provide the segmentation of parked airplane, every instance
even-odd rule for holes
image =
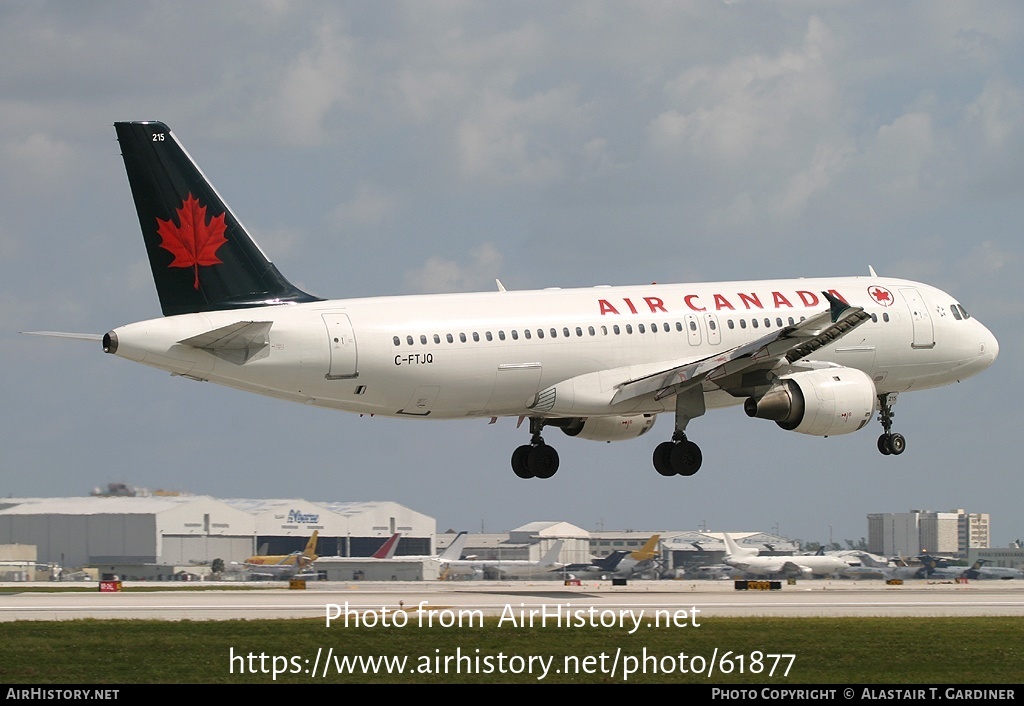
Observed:
[[[760,556],[757,549],[739,547],[728,532],[722,534],[728,550],[722,559],[724,563],[749,573],[760,575],[800,575],[806,577],[817,575],[836,575],[844,573],[849,567],[849,563],[838,557],[825,555]]]
[[[566,565],[561,568],[561,573],[567,576],[577,576],[583,574],[597,575],[602,578],[610,578],[615,574],[616,568],[622,559],[631,552],[625,550],[617,550],[604,557],[592,559],[590,563],[584,564],[570,564]]]
[[[973,580],[986,579],[998,579],[1003,580],[1024,579],[1024,570],[1007,567],[988,567],[984,566],[987,560],[979,559],[970,567],[963,572],[965,577]]]
[[[159,122],[119,122],[115,125],[164,317],[116,328],[102,336],[103,351],[187,377],[293,401],[363,414],[429,419],[520,417],[529,420],[530,441],[511,454],[516,476],[548,478],[558,470],[558,454],[541,436],[546,426],[583,439],[613,441],[639,437],[651,428],[658,413],[675,416],[671,439],[656,446],[652,462],[661,475],[693,475],[702,466],[702,450],[686,436],[689,422],[713,408],[741,404],[747,415],[776,422],[782,429],[821,437],[850,433],[866,425],[877,408],[883,431],[876,445],[883,454],[901,455],[907,441],[892,429],[892,407],[899,393],[946,385],[982,372],[997,358],[996,338],[951,295],[922,283],[876,276],[726,282],[530,291],[477,293],[324,300],[296,288],[265,256],[166,125]],[[49,334],[94,339],[93,334]]]
[[[924,567],[920,564],[912,565],[901,559],[896,561],[877,556],[865,551],[856,551],[846,554],[846,560],[852,562],[850,566],[841,573],[846,578],[859,578],[874,579],[878,578],[886,580],[897,579],[903,580],[924,577]]]
[[[379,559],[392,559],[395,555],[400,537],[400,533],[395,533],[390,536],[372,556],[372,558]]]
[[[537,577],[562,568],[563,564],[557,561],[564,540],[556,540],[538,561],[524,560],[476,559],[455,559],[441,560],[445,567],[446,576],[466,576],[476,578],[526,578]]]
[[[443,562],[454,559],[459,559],[468,538],[468,533],[464,531],[458,533],[446,549],[437,555],[399,555],[396,560],[403,561],[432,560]],[[376,559],[396,559],[395,554],[401,533],[395,533],[371,556]]]
[[[969,579],[973,580],[986,579],[1002,579],[1006,580],[1024,578],[1024,572],[1017,569],[1001,567],[983,567],[986,560],[980,559],[969,567],[961,566],[951,566],[947,564],[940,558],[926,554],[920,557],[924,567],[924,575],[928,578],[957,579]]]
[[[638,550],[617,550],[602,558],[592,559],[591,564],[574,564],[563,567],[562,572],[567,574],[588,573],[611,577],[626,578],[646,572],[656,568],[655,561],[659,557],[658,546],[660,535],[655,534]]]
[[[658,546],[660,539],[660,534],[653,534],[641,548],[630,552],[619,561],[614,576],[628,578],[655,569],[657,560],[660,554]]]
[[[245,561],[245,565],[254,577],[272,579],[313,578],[317,575],[313,567],[318,557],[315,553],[319,530],[315,530],[302,551],[297,551],[287,555],[255,555],[250,557]]]

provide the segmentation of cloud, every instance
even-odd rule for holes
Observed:
[[[428,259],[421,267],[407,274],[408,286],[414,291],[425,293],[471,291],[495,288],[494,280],[499,276],[502,264],[502,255],[492,243],[485,243],[469,251],[470,263],[464,264],[434,256]]]
[[[332,213],[331,221],[338,227],[342,229],[355,225],[374,225],[380,223],[395,212],[399,207],[398,199],[377,186],[370,184],[362,184],[358,188],[356,193],[351,200],[336,207]]]

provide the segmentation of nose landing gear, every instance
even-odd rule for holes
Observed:
[[[893,415],[892,408],[897,398],[897,393],[878,394],[879,406],[879,420],[885,432],[877,438],[877,448],[884,455],[899,455],[903,453],[906,447],[905,437],[901,434],[891,432]]]

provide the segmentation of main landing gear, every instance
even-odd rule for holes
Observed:
[[[698,445],[693,442],[687,440],[685,433],[680,430],[676,430],[673,435],[673,440],[659,444],[655,449],[653,456],[653,461],[655,468],[660,475],[665,476],[679,475],[684,476],[691,476],[699,470],[702,463],[702,453]]]
[[[878,394],[879,406],[879,420],[883,427],[884,433],[878,437],[877,446],[879,451],[884,455],[899,455],[903,453],[906,447],[906,441],[903,435],[891,432],[893,416],[892,407],[896,403],[897,393]]]
[[[535,477],[544,479],[552,477],[558,469],[559,459],[557,452],[553,447],[546,445],[541,435],[541,430],[545,424],[543,418],[530,417],[531,444],[519,446],[513,453],[511,460],[512,468],[516,476],[526,479]]]
[[[676,395],[675,428],[671,441],[663,442],[656,447],[653,456],[653,463],[656,470],[661,476],[692,476],[700,469],[702,462],[702,453],[698,445],[688,440],[685,433],[685,428],[690,420],[703,415],[706,411],[702,387],[697,385]]]

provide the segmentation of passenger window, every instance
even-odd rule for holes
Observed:
[[[474,342],[479,342],[480,338],[478,333],[473,331],[472,336]]]
[[[595,336],[596,334],[595,330],[593,326],[589,326],[588,328],[588,332],[590,336]]]
[[[529,329],[525,329],[524,332],[524,337],[529,341],[532,337],[531,330]]]
[[[671,329],[670,325],[666,322],[663,324],[663,328],[664,332],[669,332],[672,330]]]
[[[757,328],[759,327],[759,323],[757,319],[752,319],[752,324],[753,328]]]
[[[459,334],[460,342],[465,343],[467,342],[467,338],[465,333],[461,333]]]
[[[873,323],[877,323],[878,322],[878,318],[876,313],[872,313],[871,316],[872,321]]]
[[[783,327],[783,322],[781,318],[782,317],[777,317],[776,321],[776,325],[780,328]]]
[[[612,329],[615,335],[619,335],[620,333],[620,327],[617,325],[613,325],[613,329]]]
[[[537,332],[537,336],[540,340],[544,338],[544,330],[542,329],[538,329]]]
[[[499,330],[498,335],[499,340],[504,341],[506,340],[505,332],[503,330]]]
[[[411,346],[414,342],[413,337],[410,335],[408,335],[407,338],[407,344]]]
[[[602,325],[601,327],[602,335],[608,335],[608,330],[607,326]]]
[[[625,330],[627,334],[632,334],[633,332],[631,324],[627,324],[625,327]]]
[[[394,336],[393,339],[393,345],[397,347],[398,346],[400,346],[400,339],[398,336]]]
[[[689,324],[689,328],[691,332],[696,332],[697,330],[697,325],[695,321],[690,321]]]
[[[638,325],[638,332],[642,334],[645,333],[645,327],[642,323]]]
[[[576,327],[576,331],[577,337],[581,337],[583,336],[583,332],[581,327]],[[591,332],[592,334],[592,329]]]
[[[511,336],[513,340],[518,340],[518,331],[516,330],[512,330],[511,332]]]
[[[715,321],[713,320],[708,320],[708,328],[712,331],[713,331],[717,330],[717,325]]]
[[[884,322],[889,322],[890,320],[889,314],[886,312],[887,313],[883,313],[883,317],[882,317]]]
[[[440,343],[440,337],[437,333],[433,334],[433,341],[436,345]]]
[[[449,334],[446,334],[446,339],[448,343],[453,343],[454,339],[451,333],[447,333]]]
[[[735,325],[734,321],[730,319],[730,320],[726,321],[729,329],[734,329]]]
[[[747,328],[745,319],[740,319],[740,327],[741,329],[745,329]]]
[[[426,335],[421,334],[420,337],[420,341],[421,345],[426,345],[428,341]]]
[[[486,340],[490,342],[491,341],[493,341],[493,337],[491,332],[489,331],[488,330],[485,334]]]

